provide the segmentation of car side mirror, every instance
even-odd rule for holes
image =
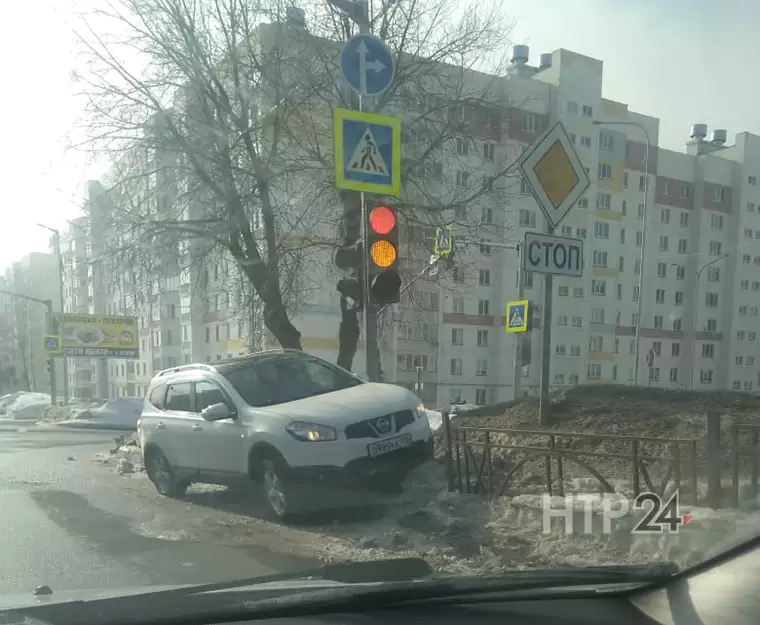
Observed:
[[[215,421],[230,418],[235,416],[225,404],[221,402],[206,407],[201,412],[202,418],[207,421]]]

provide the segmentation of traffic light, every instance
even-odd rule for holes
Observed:
[[[347,212],[342,226],[343,246],[336,250],[334,258],[335,265],[343,272],[343,277],[337,282],[337,289],[341,296],[341,310],[362,310],[364,301],[363,286],[363,263],[364,257],[360,233],[361,229],[361,206],[357,203],[355,209]]]
[[[368,208],[367,248],[368,273],[370,289],[370,298],[373,304],[380,305],[400,302],[401,279],[399,271],[399,250],[398,217],[394,208],[385,204],[378,204]]]

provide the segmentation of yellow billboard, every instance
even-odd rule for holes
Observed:
[[[52,333],[60,336],[64,355],[69,357],[139,358],[138,330],[136,318],[132,317],[100,315],[89,315],[73,313],[54,313]]]

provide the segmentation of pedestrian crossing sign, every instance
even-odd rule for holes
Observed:
[[[401,163],[401,122],[398,118],[371,113],[342,109],[335,109],[334,114],[335,165],[336,187],[342,189],[397,196],[400,194]]]
[[[61,339],[60,335],[44,334],[43,337],[43,348],[46,353],[51,354],[58,354],[62,353],[62,348]]]
[[[518,301],[512,301],[507,303],[506,314],[506,332],[510,333],[527,332],[528,325],[529,300],[520,300]]]

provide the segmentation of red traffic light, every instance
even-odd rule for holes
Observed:
[[[385,235],[391,232],[396,227],[396,216],[393,210],[386,206],[377,206],[371,211],[369,219],[370,226],[375,234]]]

